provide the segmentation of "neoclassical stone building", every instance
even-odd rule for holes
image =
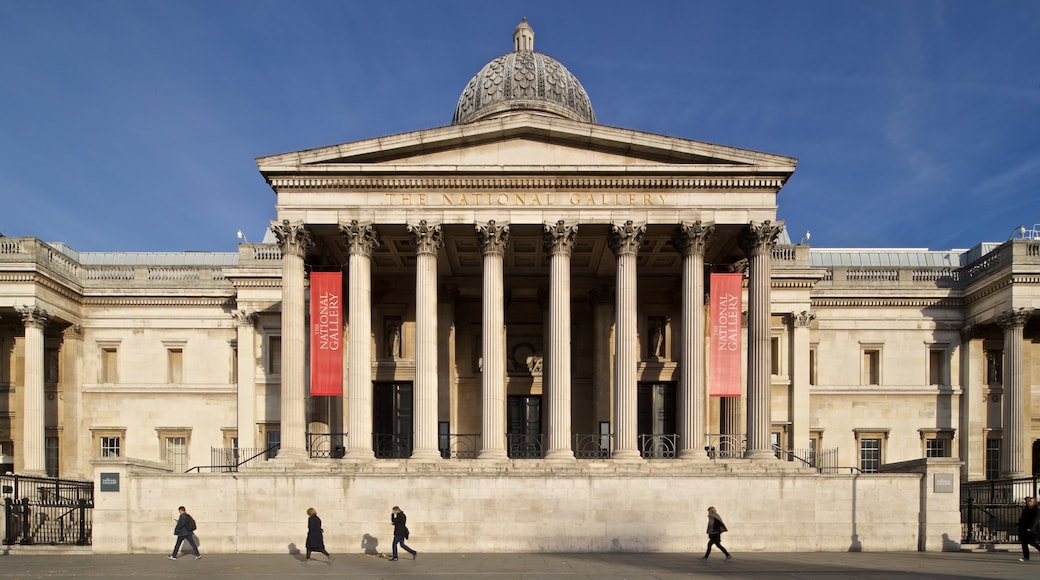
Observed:
[[[599,125],[584,87],[558,61],[533,49],[534,33],[524,21],[514,32],[514,50],[491,61],[465,86],[449,126],[260,158],[259,169],[277,196],[277,217],[262,244],[240,244],[237,253],[138,254],[84,252],[33,238],[0,238],[0,443],[4,470],[89,479],[119,463],[131,479],[147,470],[150,486],[177,488],[186,476],[220,487],[215,475],[178,475],[194,466],[228,465],[269,450],[240,468],[239,476],[336,478],[383,477],[379,485],[445,479],[474,492],[517,484],[487,479],[517,473],[552,486],[580,487],[609,471],[631,484],[616,493],[619,502],[641,489],[699,484],[719,497],[733,473],[825,479],[884,471],[887,464],[946,457],[964,480],[1033,474],[1040,459],[1040,323],[1032,314],[1040,305],[1040,238],[1035,231],[966,251],[823,249],[793,243],[777,219],[777,195],[798,163],[789,157]],[[309,396],[309,277],[316,272],[343,273],[342,396]],[[741,397],[711,397],[711,274],[743,273]],[[109,549],[146,550],[152,536],[138,524],[139,540]],[[596,541],[573,537],[559,549],[601,549]],[[832,549],[818,515],[819,540],[809,548]],[[906,489],[911,512],[919,498],[914,483]],[[643,537],[628,546],[662,547]],[[243,507],[228,528],[241,530]],[[259,543],[223,545],[243,552]],[[905,550],[904,537],[883,544]],[[881,518],[877,534],[894,534]],[[733,485],[736,494],[760,484]],[[124,508],[120,525],[134,526]]]

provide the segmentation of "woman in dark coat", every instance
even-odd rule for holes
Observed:
[[[726,527],[718,513],[715,507],[708,507],[708,519],[707,532],[709,539],[706,552],[703,558],[707,559],[711,552],[713,545],[718,547],[724,554],[726,560],[730,560],[731,556],[721,543],[721,534],[727,531]]]
[[[308,508],[307,512],[308,516],[308,531],[306,539],[306,559],[310,559],[312,551],[323,553],[331,563],[333,557],[325,550],[323,535],[322,523],[314,508]]]

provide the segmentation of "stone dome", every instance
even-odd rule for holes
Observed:
[[[596,119],[587,93],[575,76],[555,59],[533,50],[534,33],[524,17],[514,32],[514,51],[498,57],[487,64],[470,80],[459,99],[453,119],[452,125],[474,122],[512,111],[535,111],[581,122],[595,123]]]

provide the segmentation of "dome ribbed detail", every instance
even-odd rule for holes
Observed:
[[[469,82],[460,96],[453,119],[452,125],[474,122],[512,111],[537,111],[581,122],[595,123],[596,119],[587,93],[575,76],[560,63],[551,57],[533,50],[533,32],[524,19],[514,34],[515,51],[496,58],[483,67]]]

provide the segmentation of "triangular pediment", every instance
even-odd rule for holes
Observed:
[[[529,113],[519,113],[475,123],[438,128],[265,157],[256,160],[262,173],[348,171],[363,170],[363,166],[384,166],[403,171],[425,167],[452,167],[460,171],[470,168],[525,168],[529,170],[555,167],[580,169],[638,167],[649,169],[659,165],[661,169],[699,166],[710,172],[726,168],[739,172],[765,169],[785,173],[793,171],[797,161],[792,158],[643,132],[578,122]]]

